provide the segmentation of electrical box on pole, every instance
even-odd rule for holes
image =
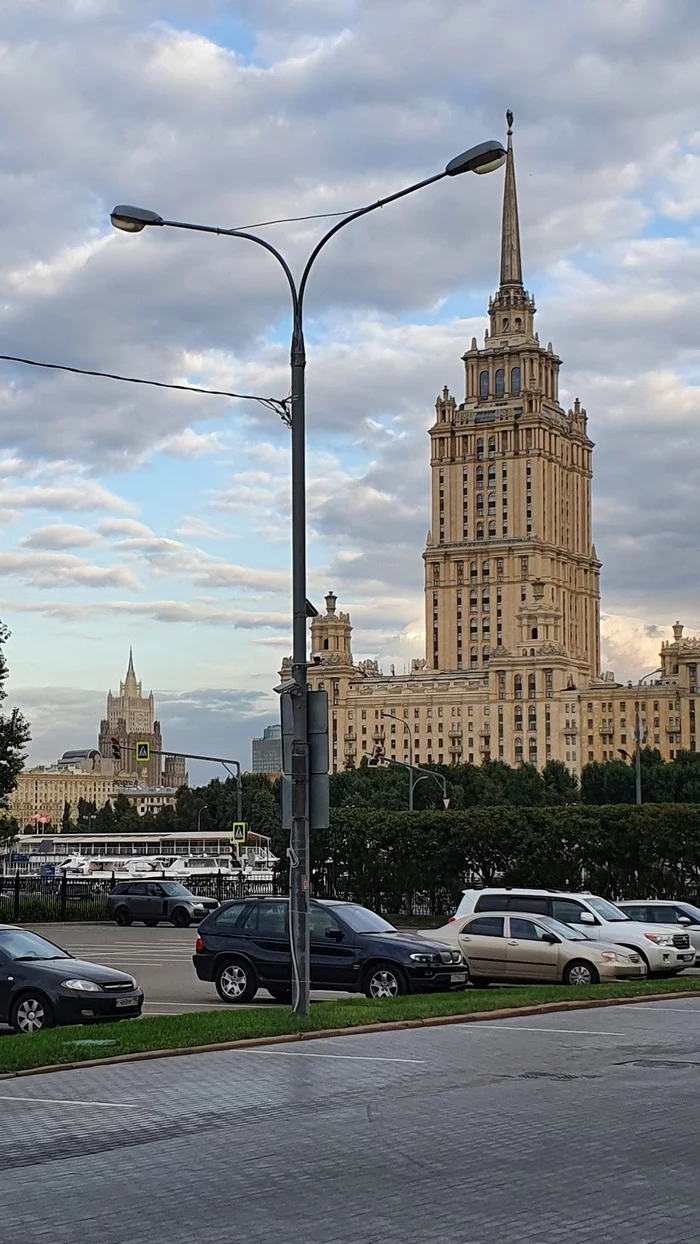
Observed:
[[[326,690],[309,690],[307,694],[307,722],[309,753],[309,822],[311,831],[329,828],[330,803],[329,772],[328,699]]]

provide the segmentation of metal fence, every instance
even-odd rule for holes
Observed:
[[[0,923],[27,923],[47,921],[99,921],[107,919],[107,897],[120,878],[41,877],[18,872],[13,875],[0,876]],[[445,891],[432,890],[419,893],[375,893],[353,886],[347,877],[331,876],[327,870],[317,870],[312,879],[312,893],[319,898],[332,898],[360,903],[378,912],[402,916],[433,917],[440,922],[454,907],[454,896]],[[285,895],[289,892],[287,874],[282,872],[272,881],[261,881],[215,873],[187,879],[188,887],[196,894],[223,902],[244,897]],[[170,880],[174,878],[149,875],[149,881]]]

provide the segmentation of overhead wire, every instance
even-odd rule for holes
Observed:
[[[276,413],[288,426],[291,422],[289,398],[280,399],[216,389],[205,388],[201,386],[165,382],[61,364],[8,355],[0,354],[0,361],[11,362],[27,366],[93,377],[104,378],[122,382],[179,391],[226,397],[234,399],[255,401]]]

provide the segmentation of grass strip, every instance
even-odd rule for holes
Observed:
[[[418,995],[382,1000],[355,998],[314,1004],[308,1020],[294,1018],[286,1007],[252,1008],[147,1018],[105,1025],[56,1028],[32,1035],[16,1035],[0,1038],[0,1074],[151,1050],[175,1050],[195,1046],[373,1024],[464,1015],[550,1003],[680,993],[700,987],[698,977],[680,978],[663,981],[609,984],[587,987],[544,986],[469,990],[459,993]]]

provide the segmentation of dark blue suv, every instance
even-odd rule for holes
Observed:
[[[312,989],[363,992],[369,997],[389,997],[407,993],[464,989],[469,972],[459,952],[445,945],[424,939],[419,934],[401,933],[380,916],[357,904],[330,900],[310,900],[310,972]],[[279,1002],[291,999],[291,962],[287,898],[250,898],[224,903],[200,924],[193,961],[199,979],[214,982],[222,1000],[232,1003],[250,1001],[262,986]]]

